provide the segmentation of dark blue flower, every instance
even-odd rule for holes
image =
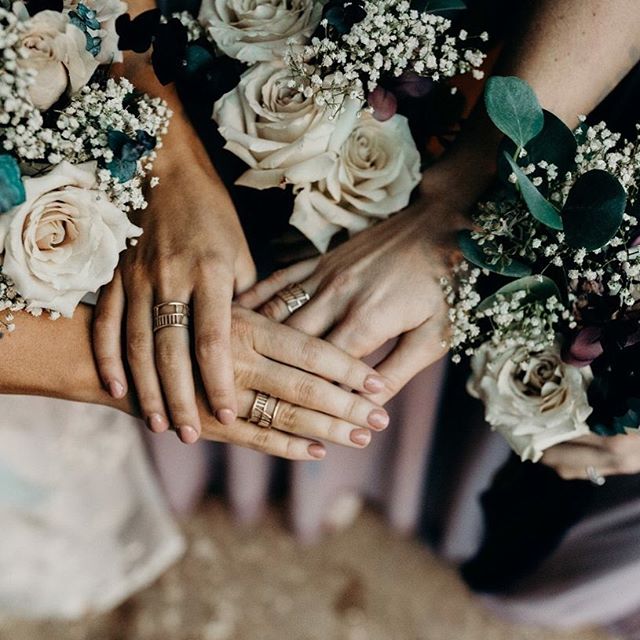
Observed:
[[[145,155],[155,148],[157,142],[155,137],[143,130],[138,130],[134,139],[121,131],[115,130],[110,130],[107,135],[108,137],[108,145],[113,153],[113,158],[106,166],[113,176],[121,182],[126,182],[132,179],[135,175],[137,168],[137,162]]]

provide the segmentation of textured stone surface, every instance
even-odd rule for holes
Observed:
[[[593,629],[564,634],[510,626],[489,616],[469,596],[454,572],[437,560],[421,544],[390,534],[377,514],[365,512],[352,528],[312,548],[300,547],[285,531],[278,512],[272,512],[262,526],[250,531],[236,529],[221,503],[211,502],[184,526],[191,543],[188,555],[159,581],[111,614],[73,623],[34,623],[0,620],[0,640],[481,640],[606,640],[610,637]]]

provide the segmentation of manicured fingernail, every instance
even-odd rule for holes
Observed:
[[[386,428],[389,424],[390,418],[386,411],[382,409],[375,409],[368,415],[368,422],[371,427],[381,430]]]
[[[365,446],[369,444],[371,440],[371,432],[366,429],[356,429],[350,432],[350,440],[355,444],[359,446]]]
[[[109,390],[112,397],[116,399],[120,399],[124,397],[125,393],[125,388],[118,380],[114,380],[109,383]]]
[[[326,454],[326,450],[322,445],[318,444],[311,444],[308,448],[308,453],[313,457],[317,459],[323,459]]]
[[[364,388],[368,391],[375,393],[380,392],[384,390],[386,386],[384,379],[381,377],[373,374],[366,377],[364,384]]]
[[[199,437],[197,431],[191,426],[182,426],[177,428],[178,435],[181,441],[186,444],[193,444],[197,441]]]
[[[234,423],[236,419],[236,413],[229,409],[221,409],[216,412],[217,419],[221,424],[226,425],[230,425]]]
[[[155,413],[148,416],[147,421],[148,427],[155,433],[162,433],[167,431],[169,427],[168,422],[165,417],[159,414]]]

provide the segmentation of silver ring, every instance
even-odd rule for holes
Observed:
[[[292,314],[310,301],[310,295],[305,291],[301,285],[297,284],[290,284],[275,295],[285,303],[290,314]]]
[[[606,478],[599,473],[595,467],[590,465],[586,467],[586,471],[589,481],[596,486],[603,486],[606,482]]]

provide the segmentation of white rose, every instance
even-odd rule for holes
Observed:
[[[26,56],[20,59],[21,66],[35,70],[37,74],[35,81],[29,88],[32,101],[39,110],[47,110],[68,90],[75,92],[87,83],[98,66],[97,61],[90,52],[86,50],[86,37],[80,29],[70,23],[67,16],[59,12],[46,10],[38,13],[28,20],[26,32],[23,37],[22,42]]]
[[[29,309],[38,308],[51,309],[69,317],[85,293],[96,291],[111,280],[121,252],[126,246],[127,239],[141,235],[142,230],[132,224],[121,210],[111,203],[103,192],[97,190],[95,178],[96,163],[90,162],[76,166],[64,161],[44,176],[23,179],[27,198],[24,203],[0,216],[0,251],[4,253],[3,272],[15,282],[16,288],[23,297],[29,301]]]
[[[118,50],[118,41],[119,37],[116,31],[115,25],[116,19],[127,11],[127,4],[121,0],[65,0],[64,7],[66,12],[73,11],[77,11],[78,5],[82,3],[88,8],[94,11],[96,15],[96,19],[100,24],[100,30],[96,32],[92,32],[92,35],[100,37],[101,44],[99,53],[95,56],[95,60],[100,64],[104,64],[117,63],[122,61],[123,57],[122,51]]]
[[[384,122],[380,122],[371,115],[365,112],[343,145],[339,150],[329,174],[321,181],[305,185],[297,195],[292,216],[290,222],[312,241],[321,252],[326,251],[331,238],[341,227],[354,234],[400,210],[408,205],[412,191],[421,182],[420,155],[411,134],[407,119],[399,114]],[[287,173],[287,178],[295,184],[305,183],[305,176],[295,167]]]
[[[244,73],[236,88],[221,98],[214,106],[213,118],[218,123],[220,132],[226,141],[225,147],[251,167],[238,179],[237,184],[259,189],[283,186],[289,181],[287,172],[293,168],[308,181],[325,178],[335,163],[336,152],[352,132],[357,121],[360,104],[355,101],[347,101],[344,110],[332,118],[329,110],[318,106],[313,98],[305,97],[289,86],[290,72],[282,63],[260,63]]]
[[[312,34],[321,19],[322,4],[314,0],[204,0],[198,20],[208,29],[211,36],[221,51],[231,57],[251,64],[263,61],[272,61],[282,59],[290,39],[296,42],[302,42]]]
[[[593,410],[589,405],[586,391],[593,378],[589,367],[577,368],[562,362],[559,348],[555,346],[537,354],[523,354],[514,349],[498,349],[486,344],[477,350],[472,361],[472,375],[468,384],[469,393],[485,402],[486,421],[507,440],[512,448],[524,460],[538,461],[549,447],[590,433],[586,420]]]

